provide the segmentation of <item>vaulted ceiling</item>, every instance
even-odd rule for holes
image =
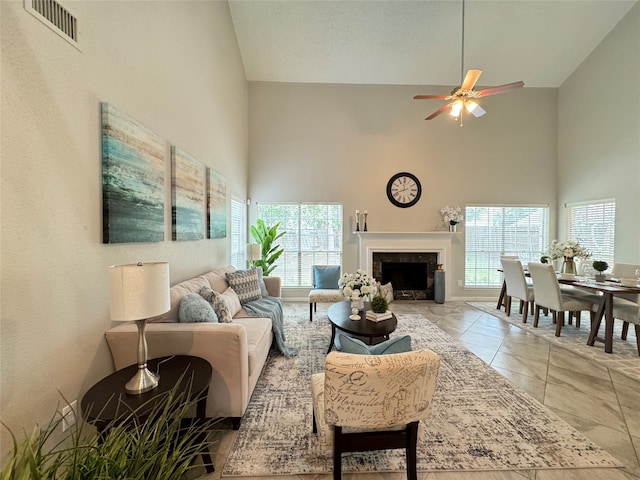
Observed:
[[[462,0],[340,0],[336,1],[292,0],[229,0],[230,8],[248,80],[261,81],[319,83],[428,85],[459,85],[461,80],[462,40]],[[464,26],[464,69],[479,68],[485,70],[477,85],[497,85],[523,79],[527,87],[559,87],[634,5],[637,0],[466,0]]]

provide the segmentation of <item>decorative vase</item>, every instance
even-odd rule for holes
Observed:
[[[352,308],[356,308],[360,311],[364,310],[364,301],[362,297],[358,297],[358,299],[356,300],[352,300],[351,304]]]
[[[564,257],[563,262],[561,268],[561,273],[570,274],[571,274],[575,275],[577,270],[576,269],[576,265],[575,265],[573,257]]]
[[[449,232],[456,232],[457,230],[457,223],[450,223],[449,226]]]

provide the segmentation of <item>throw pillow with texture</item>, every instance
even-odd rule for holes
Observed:
[[[379,355],[408,352],[412,350],[411,345],[411,337],[407,335],[390,339],[376,345],[367,345],[363,342],[355,338],[340,333],[339,338],[340,351],[346,353],[369,355]]]
[[[390,303],[394,300],[394,296],[393,289],[391,282],[387,283],[388,284],[382,285],[379,281],[378,284],[378,291],[381,296],[382,296],[386,299],[388,303]]]
[[[214,323],[218,323],[218,318],[211,304],[200,295],[192,292],[181,298],[178,315],[179,322],[184,323],[209,322]]]
[[[231,317],[235,316],[242,308],[239,298],[233,288],[229,287],[220,295],[228,306]]]
[[[230,312],[229,308],[222,295],[216,292],[209,287],[202,287],[199,293],[206,301],[210,303],[214,310],[217,316],[220,323],[230,323],[232,320],[232,316]]]
[[[258,274],[256,268],[252,268],[247,270],[241,270],[231,273],[226,273],[226,278],[230,286],[237,295],[241,304],[261,298],[261,291],[258,279]]]
[[[340,277],[340,266],[316,265],[313,266],[314,278],[314,289],[338,289],[338,284]]]

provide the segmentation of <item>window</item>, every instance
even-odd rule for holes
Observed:
[[[594,260],[602,260],[608,262],[610,266],[614,265],[615,216],[615,199],[607,199],[598,201],[568,204],[566,206],[565,215],[567,238],[578,241],[585,248],[590,251]]]
[[[237,269],[243,269],[247,268],[246,255],[246,248],[247,240],[246,236],[247,226],[247,220],[245,202],[232,196],[231,201],[231,223],[230,227],[231,233],[231,246],[230,263]]]
[[[342,204],[316,204],[280,203],[270,204],[264,203],[257,205],[257,217],[263,220],[270,227],[280,222],[279,231],[287,232],[280,240],[280,244],[285,250],[281,257],[275,262],[277,266],[272,275],[281,277],[283,286],[293,287],[300,286],[309,288],[312,284],[312,264],[341,265],[342,253]]]
[[[465,217],[466,248],[465,257],[465,286],[480,287],[499,287],[502,283],[502,275],[497,269],[501,268],[500,255],[517,255],[523,264],[533,261],[539,261],[542,253],[546,249],[548,234],[548,206],[467,206]]]

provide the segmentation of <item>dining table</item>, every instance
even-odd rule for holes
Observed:
[[[587,341],[587,345],[594,346],[596,341],[604,343],[604,351],[607,353],[613,353],[613,334],[614,328],[613,305],[615,296],[625,294],[640,294],[640,285],[634,286],[630,286],[622,285],[617,279],[613,278],[609,279],[604,282],[596,282],[590,278],[576,276],[572,278],[559,274],[558,279],[559,283],[583,289],[591,292],[600,294],[601,298],[592,324],[590,333]],[[499,297],[496,309],[500,309],[505,304],[506,290],[506,282],[503,282],[502,288]],[[599,335],[600,326],[604,317],[605,323],[605,329],[603,337]],[[525,276],[529,276],[529,273],[525,271]]]

